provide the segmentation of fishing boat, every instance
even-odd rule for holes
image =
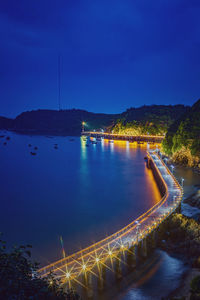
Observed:
[[[36,156],[36,152],[30,152],[30,154],[34,156],[35,154]]]

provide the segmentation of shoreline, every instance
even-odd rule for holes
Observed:
[[[200,268],[192,265],[192,264],[188,259],[187,255],[183,253],[179,253],[174,250],[174,249],[170,250],[170,248],[166,249],[167,248],[163,249],[167,253],[177,258],[182,260],[188,267],[188,270],[183,273],[180,281],[176,288],[171,292],[168,294],[166,298],[164,296],[164,299],[169,300],[176,298],[178,299],[184,297],[184,300],[190,300],[190,293],[191,295],[190,288],[190,284],[192,279],[196,276],[200,276]],[[200,209],[189,204],[190,199],[194,196],[199,189],[200,185],[191,185],[190,193],[187,196],[183,201],[182,204],[187,204],[190,208],[194,208],[198,210],[200,216]],[[194,217],[196,215],[194,214],[190,216],[186,215],[187,209],[188,208],[185,208],[181,207],[181,215],[185,216],[188,219],[192,219],[196,221]],[[197,223],[199,223],[198,220]]]
[[[186,297],[183,299],[188,300],[190,299],[190,283],[192,279],[196,276],[200,275],[200,270],[197,268],[192,268],[192,266],[189,270],[184,272],[181,279],[180,283],[176,289],[169,294],[168,299],[170,299],[176,297],[176,298],[180,297]]]

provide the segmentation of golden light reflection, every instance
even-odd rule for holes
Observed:
[[[138,239],[146,237],[151,231],[169,215],[172,210],[172,208],[161,215],[155,218],[155,212],[166,203],[170,192],[169,192],[167,184],[162,175],[162,171],[158,169],[156,162],[159,158],[158,155],[154,154],[158,157],[154,160],[152,157],[155,169],[158,173],[165,188],[165,194],[161,200],[161,196],[153,175],[152,171],[145,167],[147,189],[152,194],[156,204],[138,218],[117,232],[94,244],[64,259],[51,264],[50,265],[40,269],[40,273],[42,271],[47,274],[51,271],[53,266],[53,271],[60,271],[61,275],[57,276],[68,282],[69,287],[72,281],[73,280],[84,286],[78,279],[81,274],[90,273],[98,278],[102,277],[102,266],[112,271],[113,271],[113,258],[121,263],[126,264],[122,257],[125,257],[125,253],[130,252],[131,248],[129,243],[132,239],[132,246],[138,243]],[[168,172],[177,188],[177,190],[181,190],[180,195],[176,198],[180,200],[182,196],[181,187],[173,175],[166,167],[166,171]],[[127,141],[114,141],[115,147],[127,151]],[[129,143],[129,147],[137,147],[137,143]],[[139,147],[143,147],[147,148],[147,143],[139,144]],[[143,225],[140,228],[140,232],[137,231],[137,224]],[[137,241],[132,238],[132,237],[137,235]],[[147,152],[148,157],[152,156]],[[112,268],[109,266],[111,261]],[[164,168],[164,163],[160,160],[163,165]],[[66,268],[66,272],[62,271]],[[114,245],[111,248],[110,244]],[[156,145],[154,145],[155,149]]]
[[[159,189],[155,180],[152,170],[145,167],[145,173],[146,183],[145,181],[146,190],[147,190],[150,195],[151,193],[151,199],[153,199],[153,205],[159,202],[161,198],[160,190]]]
[[[82,159],[86,159],[87,157],[87,145],[86,147],[87,142],[82,136],[80,140],[81,140],[81,157]]]

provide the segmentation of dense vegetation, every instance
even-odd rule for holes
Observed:
[[[6,246],[4,241],[0,240],[0,299],[16,299],[23,300],[27,299],[36,300],[77,300],[81,298],[71,290],[66,293],[63,290],[60,286],[58,281],[54,277],[52,273],[46,278],[42,279],[38,277],[36,272],[38,268],[38,263],[32,263],[30,258],[31,254],[29,245],[25,247],[26,246],[15,247],[9,251],[6,250]]]
[[[163,234],[162,238],[166,241],[162,245],[164,249],[174,254],[177,254],[185,257],[190,264],[194,267],[198,269],[200,268],[200,224],[193,219],[183,216],[185,215],[175,213],[170,216],[166,222],[167,226],[163,228]],[[190,287],[190,295],[185,295],[185,297],[179,297],[163,298],[163,300],[187,300],[185,299],[195,300],[200,299],[200,276],[198,275],[191,280]]]
[[[165,231],[163,237],[166,241],[166,246],[174,253],[180,253],[185,255],[191,263],[197,267],[200,267],[200,224],[196,221],[181,214],[172,214],[170,218],[169,217],[168,227]]]
[[[155,134],[161,134],[165,133],[167,129],[173,121],[183,113],[184,113],[186,109],[183,105],[169,106],[162,106],[155,105],[151,106],[145,106],[138,108],[131,108],[121,114],[103,114],[93,113],[77,109],[56,111],[54,110],[40,110],[25,112],[21,114],[14,119],[8,119],[0,116],[0,128],[8,129],[26,133],[65,135],[71,134],[74,135],[79,135],[81,131],[81,125],[82,121],[86,122],[85,130],[90,130],[103,128],[109,131],[114,130],[114,132],[136,134],[146,133]]]
[[[191,166],[200,166],[200,100],[198,100],[190,109],[170,126],[170,127],[162,144],[163,151],[168,155],[172,156],[172,159],[176,162]]]
[[[129,108],[126,112],[122,113],[120,117],[115,124],[112,129],[114,133],[135,135],[146,134],[160,135],[164,135],[167,131],[167,130],[174,121],[184,113],[186,112],[187,108],[182,105],[169,106],[159,105],[153,105],[151,106],[143,106],[139,108]]]

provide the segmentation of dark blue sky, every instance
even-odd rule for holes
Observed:
[[[98,112],[120,112],[131,106],[139,106],[145,104],[174,104],[178,103],[193,104],[200,96],[200,1],[190,0],[97,0],[9,0],[0,0],[0,88],[1,98],[0,115],[14,116],[22,111],[40,108],[58,109],[57,94],[58,88],[57,71],[58,53],[62,54],[62,108],[80,108]]]

